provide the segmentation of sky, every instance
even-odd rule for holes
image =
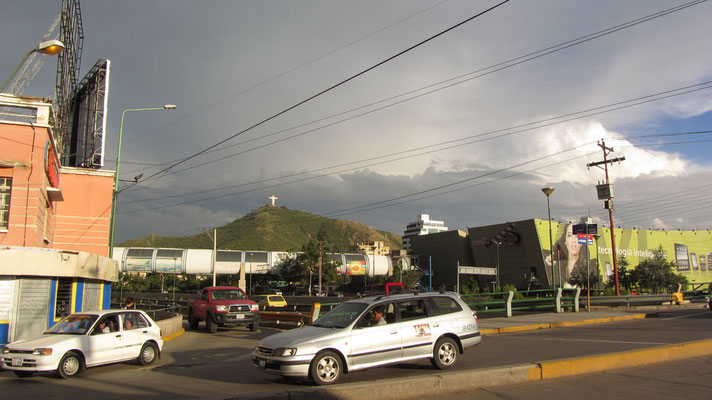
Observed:
[[[609,165],[609,179],[613,183],[616,227],[648,229],[712,229],[711,195],[712,113],[712,2],[652,0],[575,0],[509,1],[456,27],[460,23],[496,5],[499,1],[444,0],[360,1],[335,0],[265,1],[94,0],[81,3],[84,38],[80,77],[100,59],[111,59],[105,169],[114,170],[122,110],[176,104],[176,110],[126,113],[119,176],[124,181],[143,174],[138,184],[120,183],[116,243],[149,235],[186,236],[231,222],[279,197],[275,204],[328,217],[358,221],[376,229],[402,234],[406,225],[424,212],[454,230],[532,218],[548,219],[547,200],[540,188],[555,187],[549,201],[552,220],[577,222],[582,216],[608,227],[608,213],[596,195],[596,185],[605,180],[604,170],[586,165],[603,160],[602,142],[612,150],[606,157],[626,159]],[[61,0],[10,0],[0,14],[0,74],[8,75],[27,50],[39,43],[61,8]],[[50,57],[23,95],[52,96],[57,62]],[[414,46],[452,27],[448,32]]]

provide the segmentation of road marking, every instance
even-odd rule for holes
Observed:
[[[602,340],[586,339],[575,339],[555,338],[535,337],[513,336],[503,336],[505,335],[499,337],[501,338],[516,339],[529,340],[533,339],[538,340],[559,341],[578,342],[610,343],[631,344],[663,345],[671,345],[671,343],[663,342],[651,342],[629,341]]]
[[[703,310],[698,312],[690,314],[687,314],[679,316],[667,318],[661,318],[659,319],[668,320],[672,320],[684,318],[701,315],[702,314],[709,313],[711,312],[707,310]]]

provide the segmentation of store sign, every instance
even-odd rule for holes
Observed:
[[[60,180],[58,158],[56,151],[53,145],[50,141],[47,141],[45,146],[44,161],[44,165],[46,174],[50,183],[51,187],[55,188],[59,188]]]

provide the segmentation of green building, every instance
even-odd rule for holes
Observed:
[[[568,286],[567,281],[575,266],[585,266],[587,261],[592,272],[598,271],[602,283],[613,273],[613,254],[610,228],[600,226],[568,223],[551,222],[551,240],[548,220],[529,219],[521,221],[471,228],[466,232],[450,231],[411,238],[412,253],[418,256],[421,269],[427,273],[432,269],[432,275],[425,275],[428,281],[432,280],[432,287],[454,289],[458,278],[457,274],[458,266],[472,266],[498,269],[499,275],[477,275],[481,286],[494,286],[498,279],[501,287],[509,283],[522,290],[531,287],[546,288]],[[643,260],[652,256],[653,252],[662,247],[667,259],[676,265],[677,272],[686,276],[690,282],[712,282],[712,230],[681,231],[624,229],[614,229],[615,249],[619,259],[624,255],[633,269]],[[587,229],[591,235],[585,233]]]

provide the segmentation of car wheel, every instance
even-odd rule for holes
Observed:
[[[453,367],[457,360],[458,350],[458,346],[453,339],[445,337],[437,341],[433,351],[433,357],[431,361],[434,366],[439,369],[447,369]]]
[[[84,366],[82,358],[76,353],[72,352],[67,352],[62,358],[57,369],[57,375],[62,378],[66,379],[74,377],[78,375],[82,372]]]
[[[152,364],[158,357],[159,352],[157,347],[155,343],[151,342],[146,342],[142,347],[138,359],[139,364],[146,366]]]
[[[311,378],[316,385],[328,385],[337,383],[341,378],[343,374],[343,365],[340,357],[334,351],[324,351],[315,357],[310,366],[310,374]]]
[[[251,332],[256,332],[259,328],[259,323],[257,322],[253,322],[249,327]]]
[[[212,321],[212,316],[209,314],[207,314],[206,321],[206,327],[209,333],[216,333],[217,331],[217,324]]]
[[[194,330],[198,328],[199,320],[198,320],[194,317],[192,309],[189,309],[188,312],[188,320],[190,329]]]
[[[19,371],[15,370],[17,371],[13,371],[17,377],[23,378],[30,377],[34,374],[34,372],[28,371]]]

